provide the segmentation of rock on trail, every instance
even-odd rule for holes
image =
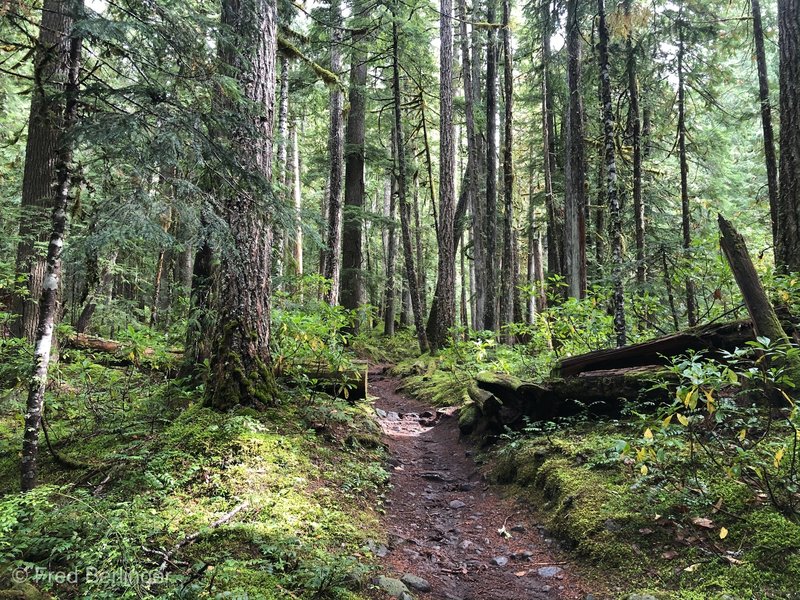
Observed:
[[[503,497],[486,482],[472,460],[470,447],[460,442],[455,408],[434,409],[398,393],[399,380],[376,368],[370,374],[370,394],[376,397],[376,413],[391,453],[392,488],[387,498],[383,523],[386,533],[386,551],[381,559],[382,575],[375,581],[383,591],[383,597],[446,600],[499,600],[584,599],[587,593],[583,584],[553,548],[544,542],[541,527],[537,527],[521,503]]]

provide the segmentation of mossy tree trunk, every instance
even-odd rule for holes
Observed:
[[[12,325],[12,334],[33,341],[36,332],[39,309],[37,303],[42,292],[42,284],[47,269],[46,254],[43,250],[49,238],[51,227],[48,218],[53,202],[58,175],[57,171],[58,153],[63,130],[64,90],[68,78],[70,42],[69,35],[73,20],[70,0],[44,0],[39,36],[34,51],[34,85],[31,96],[24,169],[16,265],[16,280],[21,282],[13,296],[13,308],[16,318]]]
[[[55,164],[56,186],[52,204],[51,229],[46,258],[46,266],[38,300],[39,311],[35,337],[34,363],[29,384],[25,415],[21,465],[21,491],[29,491],[37,485],[38,465],[39,431],[42,421],[50,358],[55,338],[55,327],[59,306],[59,288],[61,284],[62,258],[66,235],[71,185],[74,175],[72,140],[70,134],[77,117],[81,46],[82,39],[74,32],[73,17],[81,14],[83,7],[81,0],[77,0],[70,6],[61,6],[69,17],[67,73],[64,110],[60,123],[63,130],[59,133]]]
[[[221,216],[228,226],[229,240],[220,253],[220,270],[217,317],[212,346],[212,380],[209,384],[207,403],[217,409],[227,409],[237,405],[258,405],[272,401],[275,389],[269,354],[271,288],[270,283],[272,236],[266,206],[257,190],[269,184],[271,173],[273,120],[275,90],[276,8],[274,0],[224,0],[222,8],[222,25],[226,29],[220,42],[220,59],[225,73],[239,82],[245,101],[234,104],[220,93],[217,101],[239,121],[226,140],[237,163],[233,171],[239,175],[232,188],[220,189],[224,204]]]

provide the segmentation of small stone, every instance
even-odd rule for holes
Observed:
[[[401,581],[405,584],[410,588],[420,592],[427,592],[431,591],[431,587],[430,583],[426,580],[422,578],[415,575],[406,573],[401,577]]]
[[[511,527],[512,532],[520,533],[524,533],[527,531],[526,527],[522,524],[517,524]]]
[[[460,509],[466,506],[467,505],[463,502],[459,500],[454,500],[449,503],[450,508],[453,509]]]
[[[475,544],[472,541],[468,540],[464,539],[466,540],[461,541],[459,545],[459,548],[466,551],[467,550],[472,546]]]
[[[538,575],[543,578],[550,578],[554,577],[558,575],[564,570],[559,567],[555,566],[549,566],[547,567],[542,567],[537,570]]]
[[[375,584],[385,591],[390,597],[402,600],[404,599],[404,594],[409,594],[409,591],[405,584],[399,579],[384,576],[380,576],[375,579]]]
[[[508,564],[509,559],[507,557],[503,556],[498,556],[493,558],[492,559],[492,563],[498,567],[502,567]]]
[[[389,420],[395,421],[400,420],[400,415],[396,412],[391,411],[386,414],[386,418]]]
[[[541,591],[545,593],[550,592],[552,588],[551,586],[547,585],[541,587]]]
[[[379,418],[386,418],[387,416],[387,412],[379,408],[375,408],[375,412]]]
[[[409,593],[407,592],[405,592],[400,595],[399,600],[414,600],[413,596]]]

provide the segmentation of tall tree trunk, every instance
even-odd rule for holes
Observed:
[[[633,27],[630,26],[626,39],[628,90],[630,106],[631,134],[633,157],[633,184],[632,182],[636,254],[636,281],[638,286],[643,286],[646,282],[645,241],[645,214],[642,193],[642,161],[641,124],[639,104],[639,91],[637,77],[636,49],[633,43]],[[629,22],[631,18],[632,0],[625,0],[625,13]]]
[[[777,162],[775,153],[768,80],[760,4],[760,0],[751,0],[751,7],[753,22],[753,34],[755,46],[759,85],[759,94],[764,148],[773,243],[773,252],[777,252],[778,218],[778,187]]]
[[[424,324],[417,277],[414,262],[412,239],[410,228],[410,207],[406,197],[406,163],[403,130],[402,125],[402,102],[400,81],[398,15],[394,13],[392,26],[393,52],[392,59],[394,106],[394,119],[398,201],[401,221],[401,234],[405,263],[407,283],[411,296],[411,301],[415,327],[421,352],[426,352],[428,348],[428,342]]]
[[[445,346],[450,338],[450,330],[454,328],[456,315],[455,296],[456,279],[455,274],[455,260],[456,240],[454,236],[454,224],[456,203],[455,192],[455,145],[453,119],[453,4],[452,0],[440,0],[440,144],[439,208],[437,237],[439,253],[435,301],[436,311],[431,311],[428,327],[428,340],[433,351]]]
[[[386,180],[384,207],[384,216],[387,220],[388,224],[384,233],[384,246],[386,250],[386,287],[384,303],[384,334],[388,336],[394,335],[395,325],[395,277],[396,245],[395,218],[396,178],[390,175]],[[392,129],[392,154],[396,153],[395,148],[396,144],[393,124]]]
[[[685,47],[683,14],[681,10],[678,23],[679,33],[679,44],[677,57],[678,75],[678,136],[680,171],[682,221],[682,243],[684,254],[684,261],[689,261],[689,257],[691,242],[691,223],[688,187],[688,165],[686,149],[685,91],[685,72],[684,65]],[[686,278],[686,297],[687,319],[690,327],[697,325],[697,313],[694,281],[689,273]]]
[[[475,280],[483,275],[482,270],[476,268],[476,263],[483,252],[482,237],[479,233],[480,227],[480,218],[475,214],[479,200],[480,174],[482,170],[482,158],[480,150],[480,143],[475,121],[475,84],[473,80],[473,63],[471,54],[470,39],[467,28],[466,0],[457,0],[462,73],[464,97],[465,124],[467,140],[467,166],[461,193],[466,194],[465,201],[470,213],[469,217],[472,222],[472,239],[474,260],[470,262],[470,271],[475,275],[470,277],[470,286],[475,286],[475,294],[469,294],[476,299],[472,304],[472,316],[471,323],[473,327],[479,327],[478,322],[474,317],[476,312],[482,316],[484,288]]]
[[[207,403],[218,409],[228,409],[238,404],[251,406],[272,401],[275,391],[270,352],[271,273],[272,229],[267,212],[256,195],[236,185],[236,189],[222,189],[223,204],[221,217],[227,225],[232,244],[220,253],[220,276],[216,325],[211,362],[213,378],[208,387]],[[274,98],[275,94],[275,59],[277,43],[275,0],[222,0],[222,24],[234,35],[232,40],[220,39],[219,51],[223,72],[239,82],[246,102],[232,108],[244,123],[231,129],[231,147],[240,167],[258,176],[265,186],[271,181]],[[220,96],[217,101],[224,104],[227,100]]]
[[[38,303],[47,266],[45,253],[41,248],[49,239],[51,227],[48,217],[53,205],[57,180],[58,153],[63,132],[64,89],[68,78],[70,43],[69,34],[73,23],[72,0],[44,0],[39,36],[34,52],[34,85],[31,98],[24,168],[16,264],[16,287],[13,297],[13,311],[16,319],[12,322],[12,334],[33,341],[36,331],[39,314]]]
[[[57,6],[69,20],[65,24],[69,29],[58,33],[68,41],[65,61],[66,66],[64,111],[58,121],[60,131],[56,133],[54,163],[56,187],[52,200],[51,230],[46,258],[46,266],[38,302],[39,313],[34,340],[34,362],[27,396],[21,464],[21,491],[28,491],[37,486],[39,431],[41,425],[51,352],[53,346],[56,316],[58,311],[62,256],[66,234],[71,180],[73,175],[73,151],[70,131],[77,119],[81,44],[81,39],[74,30],[74,17],[78,17],[84,8],[80,0]]]
[[[344,150],[343,135],[343,93],[338,86],[331,86],[330,91],[329,111],[330,109],[329,142],[328,146],[330,166],[326,240],[324,267],[323,275],[330,281],[330,287],[324,299],[333,306],[338,303],[341,272],[341,242],[343,154]],[[336,74],[342,72],[342,23],[341,0],[330,0],[331,41],[330,45],[331,63],[331,71]]]
[[[513,158],[513,55],[510,25],[510,0],[503,0],[502,35],[504,62],[504,118],[503,177],[504,208],[500,311],[500,323],[507,326],[514,322],[516,287],[514,283],[516,269],[513,218],[514,175]],[[506,343],[513,343],[513,335],[506,334]]]
[[[486,209],[484,198],[486,187],[486,154],[484,141],[485,127],[482,119],[473,119],[476,162],[474,171],[475,175],[474,186],[475,195],[471,206],[473,234],[473,263],[475,291],[474,299],[477,319],[473,320],[473,328],[483,329],[487,302],[487,272],[489,268],[486,247]],[[481,28],[472,25],[471,32],[471,73],[470,77],[471,89],[470,97],[473,114],[479,114],[482,106],[482,71],[483,61]],[[481,0],[472,0],[472,17],[475,21],[481,13]]]
[[[547,269],[550,274],[562,274],[563,225],[558,217],[558,211],[555,204],[552,181],[554,164],[553,123],[550,98],[551,96],[549,79],[550,46],[551,24],[551,0],[543,0],[541,9],[542,27],[542,55],[541,78],[542,112],[542,150],[547,233]]]
[[[609,65],[609,35],[606,20],[604,0],[598,0],[599,30],[599,43],[598,47],[603,110],[603,123],[605,154],[607,196],[609,208],[609,215],[612,222],[612,252],[613,270],[612,274],[613,290],[614,324],[617,346],[624,346],[626,342],[626,328],[624,306],[624,297],[622,277],[623,271],[623,253],[622,224],[617,185],[617,172],[615,146],[615,126],[611,94],[611,75]]]
[[[497,210],[497,67],[498,54],[496,30],[492,25],[487,32],[486,83],[486,130],[487,134],[486,157],[486,177],[485,218],[483,234],[485,242],[485,281],[486,295],[483,318],[484,329],[493,331],[497,329],[496,284],[496,232]],[[491,24],[495,22],[496,0],[487,0],[487,22]]]
[[[277,172],[274,177],[281,186],[281,199],[287,198],[289,183],[288,179],[289,169],[288,155],[289,135],[289,58],[285,55],[280,55],[280,84],[278,98]],[[272,269],[273,273],[279,276],[284,275],[284,260],[286,240],[282,227],[273,225],[273,262]],[[284,202],[288,206],[288,197]]]
[[[778,216],[779,229],[777,243],[778,267],[785,272],[800,272],[800,0],[778,0],[778,16],[780,59],[779,72],[780,102],[780,150]]]
[[[362,267],[363,254],[362,249],[362,224],[364,205],[365,123],[367,67],[366,53],[361,46],[360,36],[354,35],[352,40],[353,50],[350,74],[349,99],[350,108],[348,114],[345,145],[345,207],[342,240],[342,278],[341,301],[342,306],[352,310],[357,308],[364,303],[364,281]],[[358,13],[361,9],[358,2],[353,10]]]
[[[585,212],[586,203],[585,180],[586,166],[583,127],[583,107],[580,90],[581,68],[581,40],[578,15],[578,0],[567,0],[567,24],[568,84],[569,104],[566,116],[565,198],[564,257],[566,283],[569,295],[576,298],[584,298],[586,290],[586,250],[585,243],[586,235]]]
[[[297,127],[295,123],[291,128],[292,166],[292,190],[294,210],[295,224],[294,238],[292,248],[294,273],[298,278],[302,276],[304,271],[303,264],[304,259],[303,244],[302,208],[301,167]]]

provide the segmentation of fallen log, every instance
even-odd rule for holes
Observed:
[[[743,320],[733,322],[700,326],[640,343],[616,348],[599,350],[563,359],[556,364],[552,374],[556,378],[565,378],[589,371],[608,370],[654,365],[666,365],[670,357],[685,353],[690,350],[708,350],[712,351],[731,350],[744,345],[754,339],[752,320]]]
[[[662,365],[646,365],[618,369],[598,370],[563,379],[551,379],[541,384],[525,382],[515,377],[503,374],[483,373],[476,376],[476,387],[482,391],[485,399],[480,405],[470,392],[471,402],[463,421],[468,421],[468,427],[461,427],[462,433],[502,433],[506,428],[519,429],[527,422],[544,421],[585,413],[591,416],[619,416],[627,401],[635,401],[643,411],[672,400],[672,395],[662,388],[655,388],[655,382],[673,377]]]

